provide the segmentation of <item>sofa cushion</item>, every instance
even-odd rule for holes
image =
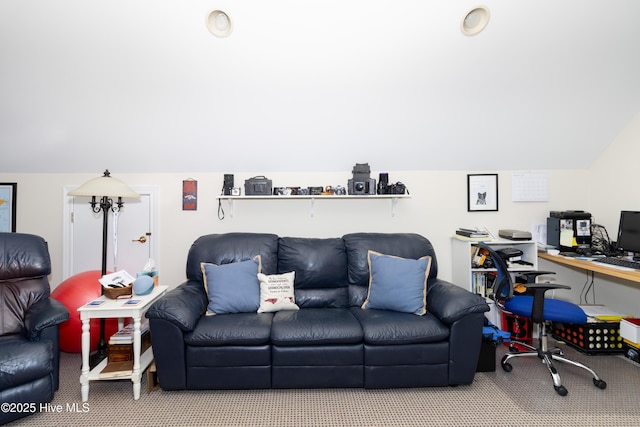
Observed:
[[[257,275],[261,270],[259,255],[250,260],[220,265],[205,263],[201,264],[203,273],[205,289],[208,295],[209,303],[207,309],[207,315],[230,313],[256,312],[260,305],[260,287]]]
[[[51,341],[45,340],[38,342],[28,341],[24,335],[7,335],[0,338],[0,377],[0,391],[6,390],[38,379],[53,374],[53,358],[52,345]]]
[[[349,344],[362,342],[363,333],[359,323],[348,309],[334,308],[310,308],[297,311],[280,311],[274,315],[271,332],[271,340],[274,345],[287,346],[293,346],[335,344]]]
[[[278,256],[278,273],[295,271],[295,297],[297,305],[302,308],[323,307],[330,307],[334,308],[347,307],[348,303],[347,270],[347,258],[343,240],[339,238],[309,238],[283,237],[279,239]]]
[[[398,311],[422,315],[426,313],[426,290],[431,261],[431,256],[425,256],[417,260],[403,258],[381,254],[370,250],[368,254],[370,270],[370,281],[368,295],[362,306],[363,309],[377,309]]]
[[[186,270],[187,278],[202,283],[204,279],[200,264],[204,262],[219,265],[227,264],[251,259],[257,255],[261,255],[262,274],[275,274],[277,269],[278,236],[274,234],[252,233],[225,233],[223,234],[212,234],[199,237],[192,245],[188,254]]]
[[[436,278],[438,272],[436,254],[431,242],[423,236],[413,233],[351,233],[343,236],[345,247],[347,252],[348,264],[349,306],[360,307],[366,298],[368,289],[370,275],[368,261],[368,251],[372,250],[381,253],[411,259],[417,259],[427,255],[432,257],[429,278]]]
[[[230,346],[259,345],[269,343],[273,313],[235,313],[233,314],[224,314],[213,316],[202,316],[193,331],[184,334],[184,340],[187,345],[194,346]]]
[[[423,316],[416,316],[412,314],[386,310],[363,310],[355,307],[350,309],[361,325],[363,330],[363,337],[365,344],[380,345],[397,345],[414,344],[436,342],[446,340],[449,335],[449,328],[443,324],[433,315],[429,313]]]
[[[270,312],[274,312],[282,310],[298,310],[299,308],[295,303],[294,284],[295,276],[295,272],[273,275],[266,275],[259,272],[257,276],[260,284],[260,305],[257,313]]]
[[[49,297],[50,291],[48,276],[51,272],[51,264],[47,243],[42,237],[24,233],[0,233],[0,300],[2,307],[0,311],[0,336],[20,333],[24,333],[24,317],[32,305]]]

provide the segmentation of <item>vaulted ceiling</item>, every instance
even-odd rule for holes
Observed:
[[[461,33],[461,20],[478,3],[464,0],[202,0],[189,2],[174,0],[4,0],[0,1],[0,172],[99,172],[107,167],[118,172],[350,171],[353,164],[368,162],[374,170],[520,169],[587,168],[640,111],[640,1],[634,0],[494,0],[483,1],[491,15],[486,29],[474,37]],[[226,37],[216,37],[205,26],[210,11],[219,9],[230,17],[233,31]]]

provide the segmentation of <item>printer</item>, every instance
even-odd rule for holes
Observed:
[[[565,251],[573,251],[579,247],[590,247],[592,238],[591,233],[591,214],[581,210],[569,210],[565,211],[551,211],[547,221],[547,244]]]

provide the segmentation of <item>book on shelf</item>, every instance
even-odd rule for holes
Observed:
[[[110,341],[107,349],[108,359],[108,363],[134,360],[133,343],[117,342]],[[144,354],[147,349],[151,347],[151,341],[150,332],[146,331],[141,337],[140,355]]]
[[[110,343],[115,343],[128,344],[133,343],[134,324],[130,323],[112,335],[109,340]],[[149,330],[149,325],[148,321],[142,321],[140,327],[141,336]]]
[[[488,237],[490,236],[488,232],[486,231],[474,229],[462,228],[458,228],[456,231],[456,235],[473,238],[474,237]]]
[[[133,360],[128,361],[118,362],[112,362],[108,363],[104,369],[100,372],[99,377],[102,378],[115,378],[119,377],[128,376],[132,374],[133,370]]]
[[[453,237],[459,240],[465,241],[478,242],[489,242],[492,240],[490,236],[474,237],[468,237],[457,234],[456,233]]]

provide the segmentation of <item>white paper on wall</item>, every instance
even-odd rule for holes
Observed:
[[[512,201],[517,202],[533,202],[548,201],[548,174],[543,172],[512,172]]]

